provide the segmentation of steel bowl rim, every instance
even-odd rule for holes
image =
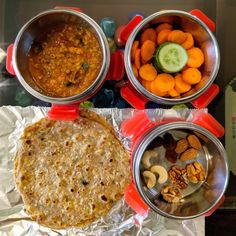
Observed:
[[[19,81],[22,85],[30,94],[39,99],[46,102],[57,104],[66,104],[80,101],[85,99],[91,96],[103,83],[106,75],[109,68],[110,62],[110,55],[108,43],[106,37],[104,33],[100,27],[92,18],[85,14],[72,9],[61,8],[57,9],[51,9],[41,12],[32,18],[23,25],[17,35],[15,40],[13,49],[12,62],[14,70]],[[102,50],[103,59],[100,71],[97,77],[91,85],[85,90],[78,94],[72,96],[66,97],[51,97],[43,94],[32,88],[25,80],[18,69],[17,60],[17,47],[22,35],[33,22],[37,20],[41,17],[49,14],[53,14],[55,13],[66,13],[74,15],[81,18],[87,22],[95,31],[100,41],[99,43]]]
[[[124,54],[125,64],[126,71],[130,82],[138,92],[148,99],[154,102],[169,105],[180,104],[189,102],[195,99],[205,92],[211,85],[215,79],[218,73],[220,65],[220,53],[218,44],[216,39],[214,35],[205,23],[195,16],[187,12],[179,10],[162,10],[151,15],[147,17],[138,24],[132,32],[127,41]],[[180,98],[167,98],[158,96],[153,94],[144,88],[139,82],[134,75],[132,68],[131,61],[130,57],[132,44],[136,36],[145,24],[146,24],[152,20],[156,17],[161,16],[168,15],[170,14],[178,14],[186,16],[197,22],[199,24],[206,30],[210,37],[213,42],[216,54],[216,62],[214,68],[208,81],[205,86],[195,93],[189,96],[184,97]]]
[[[155,126],[145,133],[135,146],[132,156],[133,163],[132,167],[132,171],[134,183],[138,192],[140,196],[143,200],[151,209],[160,214],[166,217],[174,219],[178,219],[182,220],[191,219],[201,216],[210,211],[214,208],[223,196],[228,184],[229,178],[229,172],[228,159],[227,154],[221,142],[210,132],[206,129],[198,125],[192,123],[179,121],[175,122],[159,125],[161,126]],[[190,216],[182,217],[184,216],[175,216],[163,211],[153,204],[146,195],[143,189],[140,179],[141,179],[140,172],[140,165],[143,152],[145,151],[148,145],[154,138],[163,133],[167,131],[173,130],[176,129],[185,129],[199,131],[204,135],[210,139],[218,148],[218,150],[222,155],[225,161],[225,165],[226,173],[225,179],[224,186],[221,193],[214,203],[209,207],[205,210],[197,214]]]

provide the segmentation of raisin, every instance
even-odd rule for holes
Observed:
[[[152,149],[162,146],[164,141],[161,137],[158,137],[154,139],[149,146],[148,149]]]
[[[176,150],[166,149],[165,156],[166,159],[172,163],[176,163],[177,159],[177,153],[174,151]]]
[[[164,137],[163,135],[164,140],[163,144],[164,148],[170,150],[174,150],[176,147],[177,143],[176,141],[170,133],[165,133]]]

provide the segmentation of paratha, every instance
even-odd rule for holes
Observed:
[[[74,121],[55,121],[44,118],[26,128],[21,138],[19,148],[15,157],[14,176],[16,185],[22,197],[26,211],[32,219],[43,225],[51,228],[60,229],[70,227],[79,227],[87,225],[108,213],[111,208],[124,194],[125,189],[131,180],[130,161],[129,155],[117,138],[111,125],[102,117],[92,112],[81,110],[79,118]]]

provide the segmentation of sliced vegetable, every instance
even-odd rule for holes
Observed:
[[[138,70],[134,64],[132,64],[132,69],[134,74],[137,79],[138,76]]]
[[[194,94],[195,92],[196,94],[196,92],[195,88],[190,89],[188,92],[182,94],[182,97],[186,97]]]
[[[142,80],[142,84],[144,88],[145,88],[149,91],[151,91],[151,85],[152,81]]]
[[[174,30],[169,34],[168,39],[168,41],[173,42],[179,44],[185,43],[183,42],[187,39],[187,35],[182,31],[180,30]]]
[[[156,43],[156,32],[155,30],[151,28],[146,28],[148,29],[145,29],[141,35],[141,38],[140,41],[142,45],[146,40],[150,40],[155,43]]]
[[[155,86],[153,88],[153,90],[156,90],[160,92],[165,93],[170,90],[174,88],[175,84],[175,80],[174,79],[171,75],[166,73],[162,73],[162,74],[157,75],[156,79],[153,81],[153,85],[151,86]]]
[[[156,30],[156,31],[157,36],[159,32],[165,29],[172,30],[173,28],[174,27],[170,24],[166,23],[164,23],[160,24],[159,26],[157,26],[155,30]]]
[[[147,62],[152,58],[155,51],[155,44],[154,42],[150,40],[146,40],[143,44],[141,48],[141,56],[144,62]]]
[[[155,58],[157,66],[163,71],[169,73],[174,73],[180,71],[186,64],[188,59],[188,55],[185,49],[181,46],[175,43],[173,43],[167,42],[158,47],[158,49],[155,55]]]
[[[195,84],[199,83],[202,77],[201,72],[196,68],[189,68],[185,70],[183,70],[182,75],[183,80],[187,83],[192,85]]]
[[[137,49],[135,53],[135,58],[134,63],[136,68],[139,69],[141,65],[141,50],[139,49]]]
[[[182,78],[181,74],[179,74],[175,76],[175,90],[180,93],[184,93],[190,90],[191,89],[191,85],[185,82]]]
[[[197,48],[198,47],[194,47],[192,48],[188,50],[187,49],[188,56],[188,60],[187,64],[189,67],[198,68],[203,64],[204,60],[204,55],[201,49]]]
[[[193,47],[194,45],[194,41],[193,37],[191,33],[185,33],[187,36],[186,40],[180,45],[185,48],[187,50]]]
[[[139,41],[135,40],[133,43],[131,50],[131,59],[133,62],[135,58],[135,54],[137,50],[139,45]]]
[[[163,43],[168,41],[168,35],[170,34],[171,30],[165,29],[164,29],[160,31],[157,36],[157,44],[159,44],[159,45]]]
[[[161,97],[166,96],[169,94],[167,92],[163,92],[159,90],[158,89],[154,83],[154,81],[152,81],[150,85],[150,90],[149,91],[156,95]]]
[[[149,64],[144,64],[146,65],[141,66],[139,72],[140,77],[144,80],[151,81],[155,79],[157,75],[157,71],[153,65]]]
[[[168,91],[168,94],[172,97],[177,97],[181,94],[174,89],[172,89]]]
[[[204,87],[209,79],[209,77],[207,76],[203,76],[199,83],[197,85],[196,83],[195,90],[197,91]]]

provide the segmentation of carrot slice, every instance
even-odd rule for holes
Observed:
[[[146,40],[150,40],[154,42],[155,44],[156,42],[156,32],[155,30],[151,28],[146,28],[148,29],[145,29],[141,35],[140,41],[142,45]]]
[[[142,84],[144,88],[148,90],[150,93],[151,91],[151,85],[152,81],[142,80]]]
[[[201,49],[197,48],[198,47],[194,47],[188,50],[187,51],[188,55],[188,59],[187,64],[189,67],[198,68],[203,64],[204,60],[204,55]]]
[[[131,59],[133,62],[135,58],[135,54],[137,50],[139,45],[139,41],[135,40],[133,43],[131,50]]]
[[[141,54],[141,50],[139,49],[137,49],[135,54],[135,58],[134,63],[136,68],[139,69],[140,69],[141,63],[141,56],[140,58]]]
[[[159,34],[159,32],[165,29],[172,30],[173,28],[173,26],[167,23],[163,23],[163,24],[158,25],[155,30],[156,30],[156,34]]]
[[[171,32],[171,30],[166,29],[162,29],[164,30],[161,30],[157,36],[157,44],[159,44],[159,45],[167,41],[168,41],[168,36]]]
[[[139,73],[140,77],[144,80],[151,81],[155,79],[157,75],[157,71],[153,65],[149,64],[144,64],[146,65],[142,65],[140,68]]]
[[[204,87],[209,79],[209,77],[207,76],[203,76],[199,83],[195,85],[195,90],[197,91]]]
[[[190,89],[188,92],[187,92],[183,94],[182,93],[182,97],[186,97],[194,94],[195,92],[196,94],[196,92],[195,88]]]
[[[168,91],[168,94],[172,97],[177,97],[181,94],[174,89],[172,89]]]
[[[165,93],[170,90],[174,88],[175,84],[175,80],[174,79],[171,75],[166,73],[162,73],[162,74],[157,75],[156,79],[153,81],[153,85],[156,90],[161,92]]]
[[[199,83],[202,77],[201,72],[196,68],[189,68],[187,69],[182,71],[182,77],[185,82],[192,85],[195,84]]]
[[[141,48],[141,56],[144,62],[148,62],[152,57],[155,51],[156,47],[155,48],[155,44],[154,42],[150,40],[146,40],[143,44]]]
[[[191,89],[191,85],[187,83],[182,79],[182,75],[181,74],[177,74],[175,77],[175,90],[180,93],[184,93],[190,90]]]
[[[185,33],[187,36],[186,40],[180,45],[185,48],[187,50],[193,47],[194,45],[194,41],[193,37],[191,33]]]
[[[137,79],[138,77],[138,70],[134,64],[132,64],[132,69],[134,74]]]
[[[182,44],[187,38],[187,36],[183,31],[179,30],[174,30],[169,34],[168,39],[168,41],[173,42],[178,44]]]
[[[151,92],[156,95],[162,97],[166,96],[169,94],[166,92],[159,91],[154,82],[155,81],[152,81],[150,87],[150,92]]]

